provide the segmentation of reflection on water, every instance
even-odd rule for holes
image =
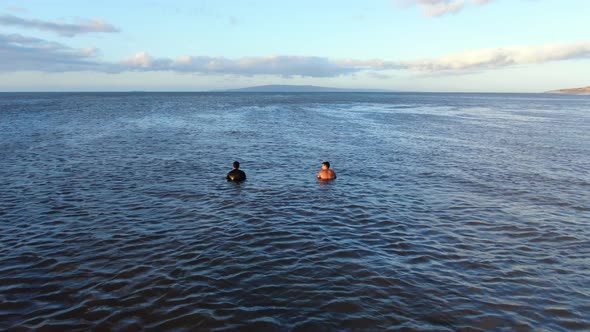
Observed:
[[[211,94],[0,94],[0,329],[19,330],[140,330],[214,330],[291,331],[418,329],[422,330],[590,330],[590,228],[590,139],[590,101],[587,97],[534,95],[458,94]],[[224,181],[234,159],[239,161],[249,180],[238,185]],[[336,181],[318,182],[315,177],[325,159],[339,175]]]

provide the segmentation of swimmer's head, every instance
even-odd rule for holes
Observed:
[[[240,163],[238,161],[234,161],[233,163],[233,167],[236,169],[238,169],[240,167]]]
[[[322,163],[323,166],[327,166],[326,167],[328,170],[330,167],[330,163],[327,161],[326,161]]]

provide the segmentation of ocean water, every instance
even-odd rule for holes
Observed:
[[[363,331],[416,330],[441,331],[528,330],[551,331],[590,330],[590,96],[531,94],[295,93],[62,93],[9,94],[0,94],[0,330],[239,331]],[[224,181],[233,161],[239,160],[249,179],[240,185]],[[326,184],[315,179],[323,160],[330,161],[339,178]]]

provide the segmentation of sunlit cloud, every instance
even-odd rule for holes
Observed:
[[[0,34],[0,72],[29,70],[47,72],[93,71],[106,73],[137,72],[156,72],[163,71],[209,75],[233,75],[246,77],[261,75],[268,75],[284,77],[310,77],[323,78],[362,73],[369,73],[374,77],[384,77],[395,71],[408,71],[416,74],[455,75],[498,69],[512,66],[540,64],[555,61],[582,59],[590,59],[590,41],[534,46],[518,46],[469,50],[434,58],[401,60],[369,59],[334,59],[326,57],[278,55],[236,58],[214,57],[203,55],[185,55],[174,58],[156,57],[145,51],[139,52],[116,62],[100,61],[100,50],[94,48],[74,49],[60,43],[14,34],[6,35]]]
[[[553,44],[538,46],[520,46],[501,48],[491,48],[471,50],[437,58],[401,62],[406,69],[427,72],[460,72],[470,70],[493,69],[516,65],[539,64],[554,61],[559,61],[577,59],[590,58],[590,42],[577,42],[579,43],[557,44]]]
[[[477,6],[481,6],[489,3],[495,0],[467,0],[468,2],[466,4],[465,0],[395,0],[395,2],[405,7],[407,7],[415,5],[419,7],[421,11],[424,16],[433,17],[439,17],[448,14],[452,14],[457,13],[464,9],[465,5],[472,4]]]
[[[140,52],[133,55],[131,56],[122,61],[122,64],[127,66],[130,68],[152,68],[153,66],[154,60],[152,56],[151,56],[146,52]]]
[[[495,0],[472,0],[471,2],[476,5],[484,5],[489,3]]]
[[[97,55],[100,53],[98,49],[94,47],[88,47],[90,48],[85,48],[80,50],[79,53],[84,56],[91,57],[99,56]]]
[[[21,7],[15,6],[10,6],[5,9],[12,12],[16,12],[25,13],[28,11],[26,9]]]
[[[11,15],[0,15],[0,25],[9,26],[15,26],[23,28],[50,31],[66,37],[72,37],[79,34],[92,33],[119,32],[118,29],[100,19],[86,20],[79,19],[77,23],[70,24],[32,19],[27,19]]]
[[[463,0],[449,1],[433,1],[431,0],[430,3],[425,3],[421,4],[423,14],[430,17],[436,17],[451,13],[456,13],[462,10],[464,6]]]
[[[395,0],[395,2],[405,7],[417,5],[425,16],[432,17],[436,17],[451,13],[456,13],[463,9],[464,5],[464,0]]]
[[[143,71],[164,70],[210,74],[226,74],[250,76],[255,75],[276,75],[285,76],[332,77],[356,73],[364,71],[381,72],[396,70],[408,70],[421,73],[460,74],[476,71],[497,69],[517,65],[539,64],[548,62],[590,58],[590,42],[579,42],[577,43],[553,44],[537,46],[518,46],[502,48],[491,48],[471,50],[435,58],[403,61],[392,61],[380,59],[332,59],[320,57],[285,56],[251,57],[232,59],[218,57],[196,56],[182,56],[175,60],[169,59],[155,59],[145,52],[141,52],[120,63],[129,70],[139,70]]]
[[[146,52],[140,52],[122,61],[120,65],[131,70],[140,71],[170,71],[207,74],[224,74],[248,76],[261,75],[276,75],[286,77],[296,76],[309,77],[332,77],[352,73],[360,70],[360,66],[348,65],[324,57],[304,56],[290,56],[276,55],[261,57],[247,57],[232,59],[222,57],[194,56],[185,55],[174,60],[163,58],[156,59]]]

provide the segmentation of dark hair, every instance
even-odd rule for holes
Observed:
[[[238,161],[234,161],[233,163],[233,167],[235,168],[239,168],[240,164]]]
[[[327,166],[327,168],[330,168],[330,163],[327,161],[323,162],[322,164]]]

